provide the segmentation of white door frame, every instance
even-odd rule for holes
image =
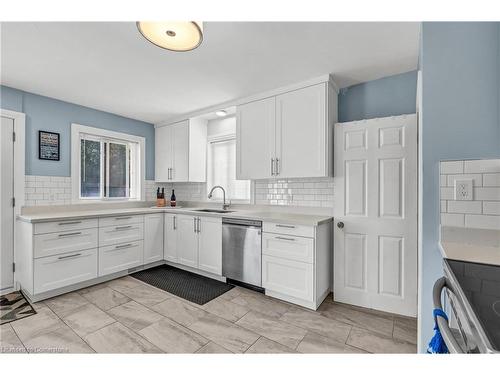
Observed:
[[[0,109],[0,113],[1,117],[11,118],[14,122],[14,131],[16,135],[14,146],[14,191],[15,205],[14,212],[16,218],[21,212],[21,207],[24,206],[25,197],[24,193],[25,189],[25,119],[26,117],[24,113],[3,109]],[[16,221],[14,221],[14,262],[16,262],[16,230],[17,228]],[[14,286],[13,290],[17,289],[16,273],[14,273]],[[3,292],[9,292],[7,290]]]

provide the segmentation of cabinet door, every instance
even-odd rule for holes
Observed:
[[[177,215],[177,247],[178,263],[195,268],[198,268],[198,234],[196,231],[196,217],[187,215]]]
[[[172,126],[164,126],[155,129],[155,180],[159,182],[165,182],[169,181],[169,170],[172,166]]]
[[[171,180],[177,182],[184,182],[188,181],[189,163],[189,120],[187,120],[171,125],[172,130],[173,150],[173,159],[171,176]]]
[[[328,131],[326,105],[326,84],[319,84],[283,94],[276,97],[276,140],[276,155],[279,160],[278,177],[320,177],[328,175],[327,164],[327,137]]]
[[[177,263],[178,262],[177,245],[177,215],[171,214],[165,214],[164,231],[164,258],[165,260]]]
[[[163,226],[164,228],[163,219],[163,213],[159,213],[155,214],[151,214],[145,215],[144,226],[144,264],[152,263],[153,262],[163,260]]]
[[[304,263],[266,255],[262,255],[262,285],[266,290],[273,291],[278,293],[307,301],[314,301],[313,288],[314,283],[313,264]]]
[[[236,150],[236,160],[237,166],[236,173],[237,179],[259,179],[272,177],[271,164],[274,157],[275,143],[275,97],[271,97],[242,105],[237,107]]]
[[[198,254],[199,258],[199,269],[218,275],[222,275],[222,219],[220,218],[200,217],[199,228],[199,250]]]

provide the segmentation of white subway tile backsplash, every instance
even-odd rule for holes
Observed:
[[[443,213],[447,212],[447,201],[445,200],[441,200],[441,212]]]
[[[443,199],[450,200],[454,199],[454,189],[450,187],[440,188],[440,198]]]
[[[465,215],[465,226],[469,228],[490,229],[500,230],[500,216],[484,215]]]
[[[500,187],[485,187],[481,188],[474,188],[474,199],[477,200],[486,200],[495,201],[500,200]]]
[[[483,185],[483,175],[481,174],[455,174],[451,175],[446,175],[447,179],[447,186],[450,187],[454,187],[455,181],[456,180],[470,180],[468,179],[473,180],[473,186],[478,187],[484,186]]]
[[[440,165],[440,173],[443,174],[459,174],[464,173],[464,162],[462,161],[447,161],[445,162],[441,162]]]
[[[465,215],[463,214],[454,214],[444,213],[442,214],[441,215],[441,225],[444,226],[463,227],[465,222],[465,218],[464,220]]]
[[[500,215],[500,201],[483,201],[483,214],[488,215]]]
[[[488,173],[483,175],[483,186],[486,187],[500,187],[500,173]]]
[[[475,160],[465,161],[464,168],[464,173],[491,173],[500,172],[500,159],[493,159],[489,160]]]
[[[475,214],[482,214],[482,201],[458,201],[450,200],[447,204],[447,213],[454,213]]]

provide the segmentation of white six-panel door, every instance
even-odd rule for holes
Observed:
[[[334,214],[335,218],[334,253],[334,297],[336,301],[412,316],[416,316],[417,302],[417,139],[416,114],[345,123],[335,125],[335,197]]]

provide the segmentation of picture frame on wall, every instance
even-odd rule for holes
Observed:
[[[57,133],[45,131],[39,131],[39,159],[41,160],[60,161],[60,133]]]

